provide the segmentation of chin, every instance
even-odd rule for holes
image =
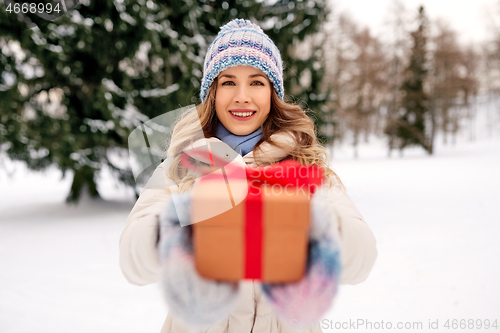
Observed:
[[[232,127],[227,129],[233,134],[242,136],[243,135],[247,135],[255,131],[258,128],[252,129],[254,128],[235,126],[237,127]]]

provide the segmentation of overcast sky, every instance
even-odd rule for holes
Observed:
[[[466,43],[470,42],[486,40],[489,36],[488,25],[493,18],[492,14],[496,14],[497,25],[500,25],[500,0],[401,0],[412,15],[411,17],[415,17],[420,4],[423,4],[427,12],[429,18],[433,20],[439,17],[447,20],[452,28],[458,32],[459,40]],[[388,14],[394,0],[331,0],[338,11],[347,10],[355,21],[370,27],[373,33],[380,36],[383,32],[384,24],[388,19]]]

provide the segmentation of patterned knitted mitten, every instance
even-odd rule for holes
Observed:
[[[331,225],[332,221],[325,208],[326,200],[320,196],[313,196],[311,203],[311,227],[309,236],[308,257],[306,265],[306,273],[302,280],[294,283],[267,283],[261,284],[263,295],[274,310],[277,316],[286,322],[293,319],[304,322],[312,322],[320,320],[321,316],[331,307],[337,291],[341,270],[341,259],[338,235]]]
[[[191,201],[191,195],[188,191],[178,195],[175,207],[172,198],[159,216],[160,224],[160,240],[158,248],[161,267],[159,279],[160,287],[170,310],[178,318],[188,325],[194,328],[205,329],[217,323],[227,317],[235,304],[239,295],[239,283],[224,283],[201,278],[195,268],[191,225],[181,228],[176,210],[181,214],[188,214]]]

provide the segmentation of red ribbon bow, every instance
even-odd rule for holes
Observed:
[[[184,152],[181,158],[181,164],[187,168],[202,175],[205,180],[211,180],[220,179],[222,175],[213,173],[215,170],[222,169],[224,178],[241,179],[242,175],[246,175],[247,180],[259,185],[261,184],[302,187],[306,187],[311,194],[314,194],[316,188],[323,184],[324,173],[322,168],[314,165],[306,166],[294,160],[290,159],[279,162],[269,166],[260,167],[244,166],[236,163],[232,163],[217,156],[208,151],[201,149],[193,149],[188,153],[193,157],[205,158],[205,160],[210,159],[211,163],[210,167],[202,167],[194,165],[189,159],[189,156]],[[241,168],[245,168],[245,173],[241,172]]]
[[[264,184],[285,186],[290,185],[296,187],[306,187],[308,191],[312,194],[315,192],[316,188],[322,185],[323,181],[323,169],[317,166],[309,166],[303,165],[294,160],[289,159],[274,164],[270,166],[260,167],[246,167],[246,173],[247,179],[253,183],[258,182]]]

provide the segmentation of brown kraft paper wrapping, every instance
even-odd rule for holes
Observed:
[[[267,185],[261,185],[262,213],[262,276],[260,280],[264,282],[292,282],[300,280],[304,276],[307,257],[307,249],[309,222],[309,197],[307,193],[297,191],[292,187],[287,188],[281,187],[273,188]],[[238,205],[218,215],[193,224],[193,237],[196,269],[201,276],[208,279],[234,281],[245,279],[245,235],[246,199]],[[209,181],[197,188],[193,196],[192,207],[192,214],[196,217],[198,212],[209,206],[211,210],[216,205],[224,206],[220,201],[227,200],[227,192],[221,193],[227,185],[219,182]]]

